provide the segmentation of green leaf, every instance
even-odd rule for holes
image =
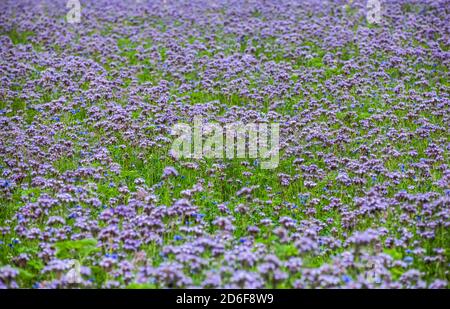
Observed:
[[[56,256],[61,259],[70,258],[78,258],[83,259],[89,255],[94,252],[99,251],[99,248],[96,247],[97,243],[96,239],[81,239],[83,240],[68,241],[60,242],[55,245],[57,251]]]

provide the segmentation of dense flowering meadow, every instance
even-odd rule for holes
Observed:
[[[0,288],[32,287],[37,288],[190,288],[448,288],[450,276],[450,79],[450,1],[382,1],[381,24],[369,24],[366,17],[366,1],[202,0],[162,1],[81,0],[81,22],[71,24],[66,21],[66,1],[0,1]],[[211,122],[276,122],[280,124],[280,163],[275,170],[263,170],[258,159],[179,159],[170,155],[172,125],[182,122],[190,123],[196,114]],[[75,265],[77,261],[82,279],[75,282],[66,275]]]

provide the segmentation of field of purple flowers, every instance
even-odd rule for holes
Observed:
[[[81,0],[80,23],[67,23],[66,1],[42,0],[3,0],[0,9],[0,288],[59,288],[192,288],[449,288],[450,273],[450,50],[450,0],[382,1],[381,23],[371,24],[366,19],[366,0],[345,1],[215,0],[152,1]],[[280,163],[274,170],[261,169],[258,159],[179,159],[170,155],[172,125],[182,122],[190,123],[196,114],[211,122],[276,122],[280,124]],[[80,272],[77,281],[67,275],[74,270]]]

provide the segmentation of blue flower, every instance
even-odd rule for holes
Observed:
[[[413,259],[414,261],[413,257],[409,256],[408,256],[404,258],[404,263],[405,261],[408,265],[409,264],[413,263]]]
[[[174,238],[175,241],[179,241],[183,239],[184,238],[180,235],[175,235]]]
[[[344,275],[343,274],[342,279],[345,283],[348,283],[352,281],[351,277],[347,276],[348,275]]]
[[[0,181],[0,186],[4,188],[8,188],[10,186],[10,182],[7,180],[4,180]]]

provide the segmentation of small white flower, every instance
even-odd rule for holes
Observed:
[[[78,284],[82,282],[82,280],[80,268],[80,264],[78,260],[71,260],[69,263],[70,269],[65,275],[64,277],[67,282],[71,284]]]

